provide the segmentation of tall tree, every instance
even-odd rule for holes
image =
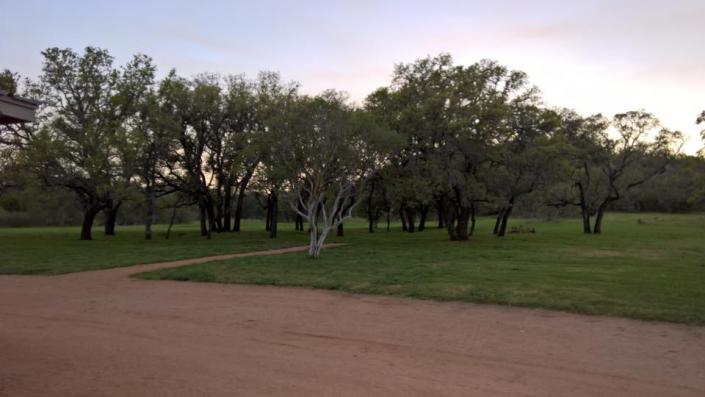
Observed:
[[[403,230],[412,233],[417,231],[417,216],[428,212],[434,198],[434,183],[432,165],[434,155],[438,150],[438,136],[444,125],[445,104],[449,80],[446,75],[452,67],[452,58],[448,55],[443,54],[437,57],[422,59],[410,64],[400,64],[395,67],[391,85],[377,90],[367,97],[366,106],[378,119],[404,137],[404,143],[391,159],[390,169],[384,171],[390,176],[387,185],[394,202],[393,206],[398,211]]]
[[[696,125],[697,124],[705,123],[705,110],[703,110],[701,114],[698,117],[696,121]],[[705,143],[705,129],[700,132],[701,136],[701,138]],[[700,150],[699,153],[705,153],[705,148],[704,148]]]
[[[291,185],[295,192],[295,202],[290,203],[291,208],[307,220],[310,226],[309,257],[318,258],[331,230],[350,216],[361,197],[358,193],[364,180],[375,169],[385,162],[387,149],[393,138],[387,131],[381,128],[368,116],[361,111],[352,109],[346,104],[343,96],[334,92],[329,92],[317,97],[302,97],[273,125],[273,131],[279,138],[272,149],[275,161],[285,167]]]
[[[624,192],[640,185],[657,175],[664,172],[670,160],[680,149],[683,134],[677,131],[673,131],[660,127],[659,121],[652,114],[641,111],[631,111],[614,115],[613,124],[619,135],[617,139],[613,139],[605,135],[602,142],[607,151],[607,155],[599,166],[602,174],[602,188],[598,206],[597,206],[593,233],[598,234],[602,233],[602,224],[605,213],[611,203],[621,198]]]
[[[117,82],[116,93],[113,100],[118,112],[113,126],[115,130],[110,136],[116,155],[116,160],[118,167],[113,184],[116,186],[104,210],[105,220],[105,235],[114,235],[118,212],[129,193],[136,171],[136,158],[133,154],[139,149],[131,139],[130,130],[134,127],[135,121],[141,117],[144,112],[148,110],[155,82],[154,78],[155,68],[152,64],[151,58],[141,55],[137,55],[120,70],[121,74]]]
[[[124,68],[114,68],[112,56],[105,50],[89,47],[80,55],[69,49],[50,48],[43,52],[44,61],[43,71],[38,84],[34,85],[33,92],[43,103],[39,119],[40,127],[32,136],[28,158],[35,171],[47,184],[68,188],[78,196],[84,210],[80,239],[88,240],[92,238],[91,231],[95,216],[102,211],[113,207],[120,199],[125,187],[117,146],[121,144],[117,132],[135,110],[129,99],[133,94],[135,76],[149,75],[155,71],[148,57],[138,55]]]
[[[602,144],[605,132],[609,125],[609,121],[599,114],[584,118],[574,112],[567,110],[563,110],[560,115],[561,119],[561,133],[569,145],[565,148],[564,157],[569,165],[569,171],[566,179],[567,183],[557,183],[551,188],[549,204],[557,206],[573,205],[579,207],[583,226],[583,233],[592,234],[591,218],[595,212],[599,195],[599,181],[600,175],[599,164],[605,161],[605,156],[609,155]]]
[[[254,114],[253,123],[246,140],[248,146],[240,152],[239,160],[236,203],[235,207],[233,231],[239,231],[242,215],[242,211],[247,189],[261,161],[270,154],[273,141],[268,133],[272,129],[271,125],[273,121],[297,96],[299,84],[294,82],[284,83],[278,73],[272,72],[260,72],[254,85],[254,94],[253,98]],[[271,176],[279,174],[278,170],[273,170],[270,164],[265,167],[274,172]],[[278,175],[275,179],[279,179]]]
[[[493,162],[497,165],[491,171],[494,176],[490,179],[491,189],[499,200],[500,206],[495,232],[500,237],[506,235],[508,220],[518,199],[523,196],[529,194],[550,183],[559,173],[562,151],[562,146],[559,138],[554,134],[560,124],[560,120],[554,112],[541,109],[534,105],[519,104],[511,107],[509,128],[493,152]]]
[[[550,200],[556,205],[574,205],[580,207],[584,233],[601,234],[604,216],[611,204],[622,198],[628,192],[642,185],[654,177],[666,171],[668,165],[679,151],[682,139],[682,133],[663,128],[652,114],[642,111],[631,111],[615,115],[611,122],[598,115],[583,119],[573,113],[567,112],[563,114],[563,133],[572,146],[567,153],[573,167],[572,186],[565,186],[554,189],[554,198]],[[594,224],[589,224],[594,214]]]
[[[211,108],[214,101],[219,101],[219,89],[204,82],[191,82],[180,77],[172,70],[168,76],[160,82],[159,95],[160,112],[164,115],[164,128],[167,128],[171,143],[175,149],[169,155],[160,171],[160,179],[172,189],[187,197],[198,206],[199,211],[201,235],[210,238],[215,222],[215,213],[211,191],[214,175],[208,172],[207,163],[207,147],[210,137],[210,116],[215,119],[219,116],[212,114],[217,111]]]

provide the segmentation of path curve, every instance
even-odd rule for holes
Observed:
[[[369,395],[392,396],[705,396],[705,328],[488,305],[437,302],[300,289],[130,279],[129,274],[162,268],[246,256],[300,251],[305,246],[280,250],[191,259],[48,277],[0,276],[0,396],[232,396],[281,395],[292,396]]]
[[[95,270],[83,272],[69,273],[57,277],[64,277],[84,279],[90,278],[107,279],[114,279],[134,274],[163,269],[210,262],[224,260],[247,257],[280,255],[288,253],[305,252],[308,250],[309,246],[296,246],[292,247],[228,254],[199,257],[170,261],[152,263]],[[329,243],[324,245],[324,248],[333,248],[347,245],[344,243]]]

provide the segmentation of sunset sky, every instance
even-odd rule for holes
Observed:
[[[110,49],[119,65],[138,51],[152,56],[162,75],[173,67],[184,76],[205,72],[256,74],[260,70],[279,70],[285,79],[301,81],[305,92],[314,93],[330,87],[346,91],[359,103],[373,89],[388,84],[394,64],[444,52],[452,53],[457,63],[470,63],[489,57],[516,69],[524,70],[542,91],[547,105],[569,107],[585,114],[601,112],[606,115],[642,108],[657,115],[665,126],[685,132],[690,138],[685,148],[690,154],[702,146],[697,133],[704,127],[695,125],[696,116],[705,108],[705,0],[630,1],[471,1],[269,1],[227,2],[203,1],[22,1],[0,0],[0,66],[30,77],[38,76],[41,68],[41,50],[54,46],[80,49],[89,45]]]

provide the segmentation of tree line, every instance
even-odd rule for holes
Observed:
[[[456,65],[450,55],[443,54],[396,66],[390,84],[371,93],[361,106],[351,105],[344,93],[332,90],[314,96],[301,94],[299,83],[283,81],[277,72],[261,72],[258,76],[202,74],[191,78],[181,77],[173,70],[159,80],[152,59],[140,54],[118,67],[107,50],[89,47],[81,54],[69,49],[51,48],[43,51],[43,68],[38,80],[23,80],[7,70],[0,77],[0,89],[41,102],[35,123],[0,127],[0,195],[35,184],[72,192],[83,211],[80,239],[90,240],[96,216],[104,214],[106,235],[114,234],[117,216],[125,203],[140,202],[146,239],[151,239],[156,202],[170,196],[173,207],[193,207],[197,210],[201,235],[209,239],[212,233],[240,231],[246,197],[256,197],[266,212],[266,229],[276,238],[280,208],[294,214],[297,231],[309,224],[310,255],[317,258],[330,232],[343,233],[344,220],[361,211],[368,219],[370,233],[375,231],[380,220],[400,219],[405,232],[423,231],[431,218],[455,241],[468,240],[474,233],[477,214],[495,214],[494,234],[503,237],[517,205],[527,197],[543,206],[575,209],[582,219],[584,233],[602,233],[605,212],[660,175],[676,172],[692,180],[692,186],[703,186],[703,158],[681,154],[682,134],[664,127],[654,115],[644,111],[628,111],[609,118],[599,115],[583,116],[571,110],[545,107],[538,89],[530,83],[526,74],[486,59],[470,65]],[[703,200],[702,187],[687,200]],[[705,123],[705,111],[696,122]]]

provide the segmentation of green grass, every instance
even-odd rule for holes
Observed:
[[[357,221],[346,224],[346,237],[330,239],[349,245],[325,250],[319,260],[309,260],[303,252],[267,257],[250,257],[163,270],[137,275],[142,278],[305,287],[431,299],[503,304],[705,325],[705,215],[608,214],[603,236],[584,236],[576,219],[551,222],[513,220],[510,225],[536,227],[537,234],[510,234],[501,240],[490,234],[492,219],[484,218],[479,221],[476,236],[466,243],[449,242],[444,231],[432,228],[421,233],[409,234],[400,232],[397,227],[391,232],[367,233],[364,223]],[[306,244],[307,234],[293,232],[293,225],[280,224],[280,238],[269,240],[261,222],[245,222],[243,232],[216,234],[210,242],[198,236],[197,225],[177,225],[168,241],[163,238],[164,227],[157,227],[154,241],[143,241],[141,227],[118,227],[118,236],[106,237],[96,228],[93,242],[78,241],[78,228],[42,228],[0,229],[0,274],[56,274],[220,254],[261,250]]]
[[[302,253],[265,257],[250,257],[163,270],[137,275],[142,278],[307,287],[371,294],[393,295],[428,299],[502,304],[553,309],[590,314],[597,314],[705,325],[705,215],[609,214],[605,223],[605,235],[585,236],[576,220],[549,222],[514,220],[511,225],[535,226],[537,234],[511,234],[501,240],[490,235],[492,219],[480,219],[475,237],[465,243],[449,242],[444,231],[433,229],[414,234],[407,234],[397,231],[368,234],[361,222],[348,225],[344,241],[350,245],[324,251],[320,260],[310,260]],[[281,236],[289,236],[294,233],[284,231]]]
[[[168,241],[164,238],[166,226],[157,224],[156,229],[153,241],[144,240],[142,226],[118,226],[116,236],[104,236],[101,228],[95,227],[93,233],[94,241],[78,241],[79,228],[67,227],[21,228],[0,228],[0,274],[45,274],[50,275],[101,269],[147,263],[213,255],[261,250],[307,244],[306,235],[291,233],[282,233],[281,239],[269,239],[260,222],[245,221],[241,232],[213,234],[213,239],[209,241],[199,236],[198,225],[175,225]]]

